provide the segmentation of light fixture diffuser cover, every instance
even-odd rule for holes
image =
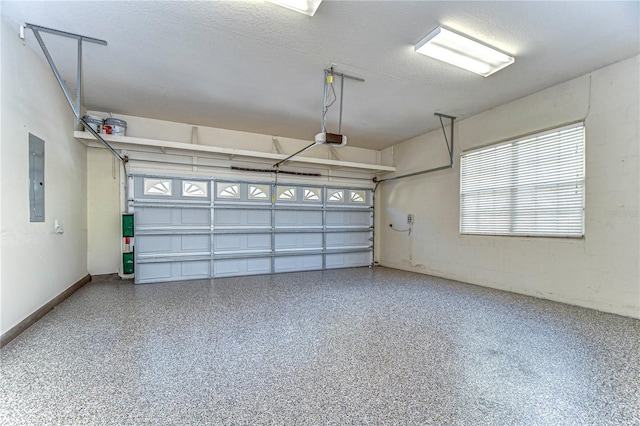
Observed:
[[[322,0],[265,0],[274,4],[305,14],[309,16],[313,16],[318,8]]]
[[[447,29],[439,26],[415,45],[415,51],[428,56],[486,77],[514,63],[515,61],[514,57],[502,53],[493,48]]]

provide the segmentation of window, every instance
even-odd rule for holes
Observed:
[[[365,196],[365,191],[361,191],[351,190],[350,193],[350,199],[351,203],[365,203],[365,199],[366,195]]]
[[[278,187],[278,200],[295,201],[296,199],[296,188],[294,187]]]
[[[248,198],[258,200],[268,200],[269,187],[268,185],[249,185]]]
[[[163,196],[172,196],[172,184],[171,180],[160,179],[156,179],[144,178],[144,195]]]
[[[585,136],[583,122],[511,141],[467,152],[461,155],[460,184],[460,232],[467,234],[574,237],[582,237],[584,233],[584,144]]]
[[[304,188],[304,192],[303,201],[321,201],[320,190],[319,188]]]
[[[344,192],[343,190],[329,189],[328,192],[328,201],[333,202],[343,202],[344,200]]]
[[[239,184],[222,183],[218,183],[217,186],[218,192],[217,194],[219,198],[228,198],[239,199],[240,195]]]
[[[207,197],[207,182],[199,181],[182,181],[182,195],[188,197]]]

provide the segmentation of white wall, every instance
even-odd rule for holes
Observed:
[[[106,118],[111,116],[125,120],[128,126],[126,132],[127,136],[185,143],[191,143],[193,127],[197,127],[198,144],[219,147],[242,149],[265,152],[276,152],[273,140],[275,139],[283,151],[282,153],[291,154],[313,142],[314,134],[310,134],[308,140],[303,140],[232,130],[223,129],[168,121],[118,114],[112,114],[100,111],[89,111],[89,114],[100,116]],[[333,150],[340,160],[374,164],[392,164],[385,158],[386,163],[382,163],[377,150],[355,147],[347,145]],[[303,153],[304,157],[336,159],[330,149],[325,146],[318,146]]]
[[[18,36],[18,23],[6,21],[2,19],[1,83],[2,88],[1,107],[1,209],[1,238],[0,329],[3,334],[87,274],[86,189],[86,148],[73,138],[74,117],[41,52],[36,52],[25,46]],[[29,223],[29,196],[28,133],[32,133],[45,141],[45,223]],[[64,235],[59,235],[53,231],[55,218],[64,227]]]
[[[93,275],[114,273],[121,270],[121,211],[122,213],[119,188],[121,164],[110,152],[105,149],[87,149],[87,195],[88,249],[88,271]]]
[[[91,274],[118,273],[121,269],[121,234],[120,215],[127,207],[117,199],[121,191],[120,166],[116,163],[116,179],[113,178],[113,157],[103,148],[89,148],[87,152],[88,164],[88,267]],[[247,160],[229,159],[225,156],[208,156],[198,153],[193,156],[177,154],[169,149],[164,154],[157,148],[131,148],[122,153],[130,157],[128,172],[170,174],[188,176],[199,176],[272,182],[275,175],[268,173],[251,173],[232,171],[214,166],[226,167],[231,164],[238,166],[271,170],[273,160],[247,162]],[[197,126],[198,144],[266,152],[276,152],[273,136],[201,126]],[[113,114],[114,117],[124,119],[127,123],[127,136],[190,143],[194,125],[125,115]],[[322,178],[279,175],[279,182],[296,182],[365,187],[373,187],[373,174],[340,169],[333,171],[314,165],[285,165],[282,170],[318,173],[324,174]],[[384,155],[375,150],[347,146],[334,149],[340,160],[373,164],[392,164],[392,158],[389,152]],[[308,145],[311,141],[274,137],[283,153],[291,154]],[[335,158],[327,147],[319,146],[305,152],[304,156],[319,158]],[[88,111],[93,115],[109,117],[109,113],[97,111]]]
[[[525,238],[459,235],[459,164],[453,169],[382,184],[378,190],[378,212],[377,257],[381,265],[455,279],[467,282],[640,318],[640,229],[639,225],[640,69],[639,57],[635,57],[458,122],[456,128],[456,163],[462,151],[586,118],[586,234],[584,239]],[[394,146],[393,152],[398,175],[448,163],[441,130],[437,130]],[[415,213],[416,221],[412,234],[391,231],[388,225],[392,223],[404,230],[408,213]]]

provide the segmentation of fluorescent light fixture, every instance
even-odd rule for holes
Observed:
[[[492,48],[442,27],[438,26],[437,28],[415,45],[415,51],[417,52],[486,77],[514,63],[515,61],[514,57],[507,55]]]
[[[309,16],[313,16],[318,8],[322,0],[267,0],[268,2],[305,14]]]

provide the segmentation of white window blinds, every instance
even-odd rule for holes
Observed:
[[[533,236],[580,237],[584,236],[584,126],[582,122],[515,140],[463,153],[461,157],[460,216],[460,233],[467,234]]]

